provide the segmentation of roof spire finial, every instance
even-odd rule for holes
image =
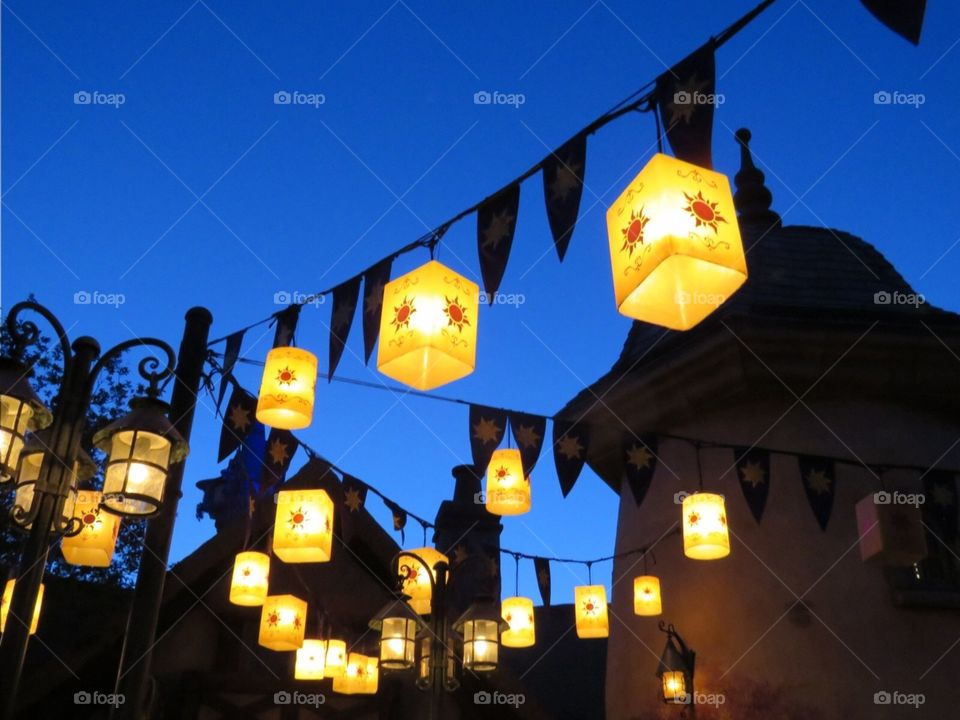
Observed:
[[[764,229],[781,224],[781,217],[771,209],[772,195],[764,183],[765,175],[755,166],[749,146],[751,134],[747,128],[741,128],[734,133],[741,150],[741,168],[734,177],[736,188],[734,202],[741,223],[754,223],[763,225]]]

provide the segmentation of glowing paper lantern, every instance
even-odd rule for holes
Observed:
[[[508,597],[502,601],[501,609],[503,619],[510,627],[502,633],[501,642],[505,647],[520,648],[533,646],[535,642],[535,622],[533,600],[527,597]]]
[[[531,505],[531,489],[529,477],[524,474],[520,451],[516,449],[499,449],[493,452],[487,468],[486,479],[485,506],[490,513],[501,515],[517,515],[529,512]]]
[[[115,547],[121,522],[121,518],[104,510],[101,506],[102,496],[99,492],[88,490],[78,491],[74,514],[82,524],[79,534],[62,538],[61,550],[65,560],[70,564],[97,567],[106,567],[110,565]]]
[[[607,223],[616,303],[621,313],[629,317],[678,330],[686,330],[696,325],[733,294],[747,278],[747,267],[729,183],[725,175],[661,154],[656,154],[607,211]]]
[[[634,611],[637,616],[655,616],[662,614],[662,603],[659,577],[651,576],[639,576],[634,579]]]
[[[605,589],[603,585],[575,586],[575,610],[576,630],[578,638],[608,638],[609,630],[608,613]]]
[[[336,678],[342,676],[345,672],[347,661],[347,653],[345,640],[331,639],[327,641],[324,675],[329,678]]]
[[[401,555],[399,562],[399,572],[402,579],[402,593],[410,598],[408,602],[415,612],[422,615],[429,614],[431,610],[432,584],[436,579],[435,567],[438,562],[449,563],[448,558],[443,554],[433,548],[426,547],[407,551],[411,554],[405,553]],[[420,558],[427,564],[427,568],[417,558],[411,557],[412,553]]]
[[[12,599],[15,583],[15,579],[9,579],[5,587],[0,603],[0,633],[4,632],[6,626],[9,609]],[[36,633],[39,621],[44,591],[44,585],[41,583],[38,591],[30,626],[29,634],[33,635]]]
[[[327,644],[324,640],[312,639],[304,639],[302,647],[296,650],[295,679],[306,680],[323,680],[326,661]]]
[[[292,595],[267,596],[263,604],[259,634],[259,644],[276,651],[290,651],[300,649],[304,640],[307,606],[307,602]]]
[[[333,529],[333,503],[326,491],[321,489],[312,490],[287,490],[278,492],[276,502],[277,506],[273,540],[273,552],[282,560],[289,563],[318,562],[328,562],[331,556]]]
[[[385,375],[420,390],[432,389],[470,374],[475,368],[479,289],[477,285],[436,261],[432,261],[388,283],[384,289],[379,338],[377,368]]]
[[[709,493],[697,493],[686,496],[682,503],[684,552],[687,557],[700,560],[722,559],[730,553],[730,546],[724,500],[723,496]]]
[[[364,655],[360,653],[349,653],[346,668],[342,676],[333,679],[332,688],[334,692],[350,695],[355,694],[372,694],[377,691],[379,671],[377,658]]]
[[[229,599],[231,603],[242,606],[259,606],[264,604],[268,594],[268,587],[270,560],[269,555],[259,552],[247,551],[236,554],[235,563],[231,583]]]
[[[305,428],[311,424],[318,364],[316,356],[308,351],[294,347],[278,347],[270,350],[266,358],[256,410],[256,420],[271,427],[290,430]]]

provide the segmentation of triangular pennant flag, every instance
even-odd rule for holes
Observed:
[[[926,0],[861,0],[862,4],[883,24],[915,45],[919,44],[923,21],[925,12]]]
[[[364,282],[363,291],[363,327],[365,363],[368,363],[377,340],[380,324],[384,289],[390,278],[393,257],[387,257],[365,271],[363,278]]]
[[[294,455],[299,447],[299,443],[290,431],[273,428],[268,436],[265,455],[263,459],[264,467],[261,483],[261,491],[283,482]]]
[[[217,408],[219,409],[222,403],[225,394],[226,386],[237,361],[238,360],[245,331],[240,331],[230,335],[226,338],[223,359],[221,378],[217,402]]]
[[[301,305],[291,305],[282,311],[278,312],[275,316],[276,326],[273,347],[286,347],[292,344],[300,314]]]
[[[749,508],[756,521],[760,523],[765,507],[769,491],[770,477],[770,455],[768,451],[757,448],[734,448],[735,460],[735,468],[740,485]]]
[[[331,381],[336,368],[341,358],[354,317],[358,300],[361,276],[357,276],[333,288],[332,313],[330,327],[328,382]]]
[[[715,73],[714,42],[711,40],[666,72],[659,76],[656,82],[656,97],[666,136],[677,158],[712,170],[712,133],[715,98]]]
[[[585,461],[589,441],[588,426],[584,423],[574,424],[564,420],[556,419],[553,424],[553,444],[555,465],[562,493],[565,498],[572,489],[581,471]]]
[[[542,168],[545,200],[548,219],[559,259],[562,263],[572,235],[578,215],[582,193],[586,156],[586,135],[581,133],[556,150],[541,163]]]
[[[499,445],[502,440],[506,425],[507,419],[505,411],[498,409],[480,405],[471,404],[469,414],[470,439],[473,462],[475,466],[481,473],[485,471],[493,452]]]
[[[929,470],[924,477],[925,501],[922,507],[924,518],[930,529],[943,543],[950,544],[954,542],[958,533],[958,495],[955,475],[951,472],[940,470]]]
[[[256,422],[255,418],[257,403],[257,399],[236,384],[224,412],[218,454],[218,462],[222,461],[240,446],[245,437],[250,433]]]
[[[551,596],[551,574],[549,560],[545,558],[537,557],[533,559],[538,586],[544,606],[550,606]]]
[[[835,463],[831,460],[819,457],[800,455],[798,461],[804,489],[814,514],[821,529],[825,531],[830,518],[835,494]]]
[[[404,530],[407,522],[407,512],[391,500],[384,499],[384,503],[391,512],[393,524],[393,530],[401,532],[401,541],[405,543],[405,534]]]
[[[656,467],[658,436],[651,434],[645,434],[638,437],[627,431],[623,437],[622,449],[625,466],[625,476],[631,490],[637,507],[642,503],[649,488]]]
[[[344,509],[350,513],[357,513],[364,507],[368,489],[367,485],[362,481],[348,474],[343,474],[342,482],[343,500]]]
[[[542,449],[546,428],[546,417],[518,412],[511,412],[509,418],[512,434],[520,452],[525,475],[529,476],[533,469],[538,459]]]
[[[518,211],[520,188],[519,184],[514,184],[502,190],[487,200],[479,207],[477,215],[478,249],[484,288],[488,303],[492,305],[506,267],[513,240]]]

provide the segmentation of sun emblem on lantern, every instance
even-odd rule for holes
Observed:
[[[394,317],[391,322],[395,329],[395,333],[399,331],[401,327],[409,329],[409,324],[411,316],[417,311],[413,304],[413,300],[405,296],[400,305],[394,307]]]
[[[695,525],[699,522],[700,518],[699,514],[693,511],[688,517],[688,521],[691,526]]]
[[[279,370],[277,374],[276,380],[279,385],[291,386],[296,380],[296,376],[295,371],[286,366],[284,368]]]
[[[301,626],[302,622],[300,617],[298,616],[300,615],[295,615],[293,619],[293,626],[294,628],[299,630]]]
[[[273,611],[269,613],[267,618],[268,626],[272,627],[276,627],[279,625],[280,617],[278,611]]]
[[[598,605],[593,598],[588,598],[583,601],[582,605],[585,615],[594,615],[598,613],[599,609]]]
[[[495,476],[497,480],[505,480],[509,478],[510,474],[509,470],[505,466],[501,466],[495,470]]]
[[[296,530],[302,529],[306,518],[306,514],[301,506],[296,510],[291,510],[289,519],[288,519],[291,529]]]
[[[99,507],[89,510],[83,514],[81,519],[84,529],[90,528],[91,529],[98,525],[102,525],[102,519],[100,516],[100,509]]]
[[[684,210],[692,215],[695,220],[696,227],[707,226],[711,228],[715,233],[718,229],[718,223],[727,221],[717,209],[719,203],[703,198],[702,191],[698,191],[697,196],[692,196],[684,192],[687,204]]]
[[[622,229],[624,243],[620,251],[628,250],[628,256],[632,256],[634,249],[638,246],[643,244],[644,236],[644,231],[649,219],[644,213],[643,207],[631,212],[630,222]]]
[[[461,333],[464,325],[471,325],[466,313],[466,309],[463,305],[459,303],[459,298],[458,296],[451,300],[445,296],[445,301],[446,305],[444,311],[448,319],[448,326],[456,326]]]

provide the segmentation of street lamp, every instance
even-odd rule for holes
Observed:
[[[380,666],[386,670],[406,670],[414,665],[416,640],[419,630],[426,627],[419,615],[407,604],[405,596],[401,596],[386,605],[369,623],[370,628],[380,633]]]
[[[501,632],[510,628],[509,624],[502,619],[499,606],[493,599],[484,598],[474,602],[453,625],[454,630],[463,636],[463,669],[479,672],[490,672],[497,668]]]
[[[29,371],[23,364],[11,358],[3,357],[0,361],[0,485],[13,481],[17,469],[19,457],[24,446],[26,431],[35,431],[49,426],[52,421],[52,415],[43,405],[34,392],[27,379]]]
[[[665,624],[662,620],[659,624],[659,629],[667,635],[667,641],[658,666],[657,674],[661,682],[661,692],[663,701],[668,704],[679,704],[688,705],[693,702],[694,694],[693,681],[695,658],[696,653],[688,648],[672,624]]]

